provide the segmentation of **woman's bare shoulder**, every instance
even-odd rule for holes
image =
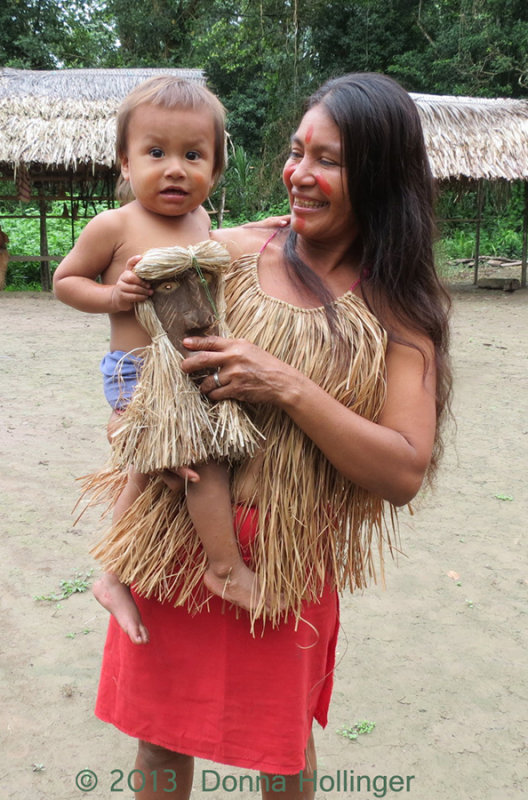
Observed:
[[[252,253],[259,252],[268,239],[273,236],[276,231],[280,230],[280,226],[274,229],[267,225],[260,225],[257,223],[252,223],[251,225],[217,229],[210,232],[210,237],[223,244],[228,250],[232,258],[235,259],[243,255]]]

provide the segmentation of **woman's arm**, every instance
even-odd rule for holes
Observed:
[[[213,377],[205,378],[201,389],[215,401],[229,397],[254,403],[271,403],[283,409],[315,443],[339,472],[353,482],[397,505],[404,505],[414,497],[420,487],[431,457],[436,425],[435,396],[435,375],[433,349],[430,343],[411,339],[411,343],[422,347],[424,356],[418,348],[391,342],[387,354],[387,398],[381,417],[377,423],[366,420],[341,404],[300,372],[246,341],[208,337],[204,339],[186,339],[184,345],[197,353],[183,361],[182,368],[189,373],[207,367],[220,369],[221,388],[217,388]]]

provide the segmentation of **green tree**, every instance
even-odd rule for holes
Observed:
[[[389,70],[414,90],[435,93],[522,97],[528,95],[528,5],[522,0],[444,0],[436,3],[415,3],[415,20],[422,37],[416,48],[395,54]]]
[[[19,68],[42,69],[52,69],[67,67],[109,66],[117,63],[118,43],[114,30],[114,21],[108,10],[105,0],[92,0],[85,2],[77,0],[4,0],[0,8],[0,65]]]
[[[61,19],[61,10],[57,3],[52,0],[9,0],[0,8],[0,63],[4,65],[24,68],[47,69],[56,67],[58,62],[53,52],[65,32]]]
[[[205,0],[107,0],[107,9],[114,17],[117,34],[120,42],[121,56],[123,65],[157,67],[165,65],[180,67],[189,66],[196,39],[197,28],[214,4]]]

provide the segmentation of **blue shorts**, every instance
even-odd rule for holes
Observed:
[[[107,353],[103,358],[100,364],[100,370],[103,375],[103,385],[105,397],[113,410],[120,411],[125,409],[131,398],[139,378],[139,374],[142,362],[142,358],[120,350],[116,350]]]

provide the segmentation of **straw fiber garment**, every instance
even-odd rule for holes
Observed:
[[[379,551],[381,571],[383,538],[392,551],[391,533],[395,524],[395,510],[389,506],[387,525],[383,500],[341,477],[313,442],[279,409],[265,404],[252,408],[252,418],[266,439],[258,456],[256,491],[247,507],[258,509],[259,528],[250,546],[250,564],[258,575],[267,604],[262,615],[275,625],[291,611],[299,620],[303,600],[318,600],[328,579],[339,589],[364,587],[370,578],[376,578],[374,551]],[[342,403],[370,420],[377,421],[385,400],[385,332],[360,298],[349,292],[335,301],[337,334],[330,331],[323,308],[302,309],[264,294],[257,279],[258,254],[251,254],[236,261],[226,279],[227,322],[234,336],[245,338],[300,370]],[[205,596],[202,580],[207,560],[189,519],[184,501],[166,489],[161,481],[155,478],[114,529],[112,542],[107,542],[104,565],[126,583],[134,583],[137,593],[198,609]],[[249,458],[234,467],[232,494],[235,503],[241,503],[240,488],[251,465]]]

